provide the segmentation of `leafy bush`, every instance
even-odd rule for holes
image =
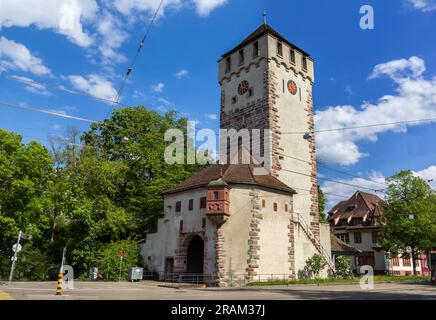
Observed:
[[[137,243],[134,241],[126,240],[124,241],[114,242],[106,245],[102,248],[98,254],[96,262],[103,279],[108,280],[119,280],[120,265],[121,267],[121,280],[128,280],[128,269],[133,267],[137,267],[139,263],[139,249]],[[123,257],[122,264],[119,254],[122,250],[126,255]]]
[[[36,281],[41,281],[48,280],[48,264],[46,256],[42,253],[36,248],[30,244],[23,245],[22,249],[17,256],[18,260],[16,264],[14,279]]]
[[[308,278],[319,278],[320,273],[328,263],[325,260],[322,256],[318,254],[314,254],[312,257],[307,259],[306,262],[304,269],[305,276]]]
[[[335,263],[336,269],[336,277],[346,279],[353,278],[352,266],[352,262],[350,257],[342,256],[337,256],[336,259]]]

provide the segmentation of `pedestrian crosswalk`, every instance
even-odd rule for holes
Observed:
[[[13,300],[13,298],[7,293],[0,291],[0,300]]]

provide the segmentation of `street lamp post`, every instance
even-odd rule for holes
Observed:
[[[21,250],[20,241],[22,239],[31,239],[32,237],[31,235],[27,235],[23,232],[20,230],[18,235],[18,239],[16,244],[13,247],[14,254],[12,258],[12,262],[11,269],[9,277],[9,283],[10,285],[13,279],[13,275],[17,259],[17,255],[20,250]]]

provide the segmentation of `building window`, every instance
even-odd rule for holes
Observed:
[[[360,232],[356,232],[358,233],[354,233],[354,243],[362,243],[362,236]]]
[[[376,244],[377,242],[378,244],[378,232],[372,232],[372,243]]]
[[[391,260],[392,266],[399,266],[399,258],[396,256],[392,257]]]
[[[248,96],[251,97],[254,95],[254,90],[252,86],[251,88],[249,88],[248,92]]]
[[[226,73],[230,72],[231,70],[231,58],[230,56],[226,58]]]
[[[273,205],[273,209],[276,213],[277,209],[277,203],[274,203]]]
[[[213,194],[213,200],[219,200],[219,192],[218,191],[214,191]]]
[[[363,222],[362,218],[354,218],[352,221],[352,225],[358,225],[362,223]]]
[[[291,49],[290,52],[290,62],[293,64],[297,63],[296,62],[295,54],[295,50],[293,49]]]
[[[266,201],[264,200],[262,200],[262,208],[265,208],[266,206]]]
[[[243,49],[239,51],[239,64],[241,64],[239,65],[244,64],[244,59],[245,61],[244,55],[244,51]]]
[[[176,202],[175,210],[177,213],[181,212],[181,201],[177,201],[179,202]]]
[[[232,104],[236,104],[237,100],[237,98],[238,97],[234,96],[232,98]]]
[[[277,55],[282,56],[283,56],[283,46],[282,42],[278,42],[277,45]]]
[[[305,71],[307,71],[307,57],[303,55],[302,60],[302,69]]]
[[[200,200],[200,209],[202,209],[206,208],[206,204],[207,200],[206,197],[201,197]]]
[[[179,232],[182,233],[183,233],[183,220],[181,220],[180,223],[179,228]]]
[[[349,243],[349,234],[347,233],[343,233],[345,234],[337,234],[336,236],[342,241],[346,243]]]
[[[288,204],[285,204],[285,212],[288,212]]]
[[[256,40],[253,44],[253,58],[255,58],[259,56],[259,46],[257,41]]]
[[[203,218],[202,221],[202,229],[206,229],[206,218]]]
[[[189,206],[188,207],[189,211],[192,211],[193,209],[194,201],[195,200],[191,199],[189,201]]]

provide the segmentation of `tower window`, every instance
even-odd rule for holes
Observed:
[[[239,65],[244,64],[244,51],[243,49],[239,51],[239,64],[241,64]]]
[[[264,200],[262,200],[262,208],[265,208],[266,206],[266,201]]]
[[[288,212],[288,204],[285,204],[285,212]]]
[[[183,233],[183,220],[181,220],[180,223],[179,228],[179,232],[182,233]]]
[[[192,211],[193,209],[193,205],[194,201],[195,200],[191,199],[189,201],[189,211]]]
[[[231,71],[231,58],[230,56],[226,58],[226,73]]]
[[[273,209],[276,213],[277,209],[277,203],[274,203],[273,205]]]
[[[213,194],[213,200],[219,200],[219,192],[218,191],[214,191]]]
[[[302,67],[304,71],[307,71],[307,57],[303,55],[302,58]]]
[[[296,62],[295,55],[295,51],[296,50],[292,49],[290,51],[290,62],[293,64],[297,63]]]
[[[206,229],[206,218],[203,218],[202,221],[202,229]]]
[[[200,209],[202,209],[206,208],[206,204],[207,200],[206,197],[201,197],[200,200]]]
[[[254,95],[254,90],[252,86],[251,88],[249,88],[248,92],[248,96],[251,97]]]
[[[255,58],[259,56],[259,46],[257,41],[256,40],[253,44],[253,58]]]
[[[179,201],[177,202],[176,203],[175,211],[178,212],[176,213],[181,212],[181,201]]]
[[[282,42],[278,42],[277,45],[277,53],[279,56],[283,56],[283,46]]]
[[[237,100],[237,98],[238,97],[234,96],[232,98],[232,104],[236,104]]]

